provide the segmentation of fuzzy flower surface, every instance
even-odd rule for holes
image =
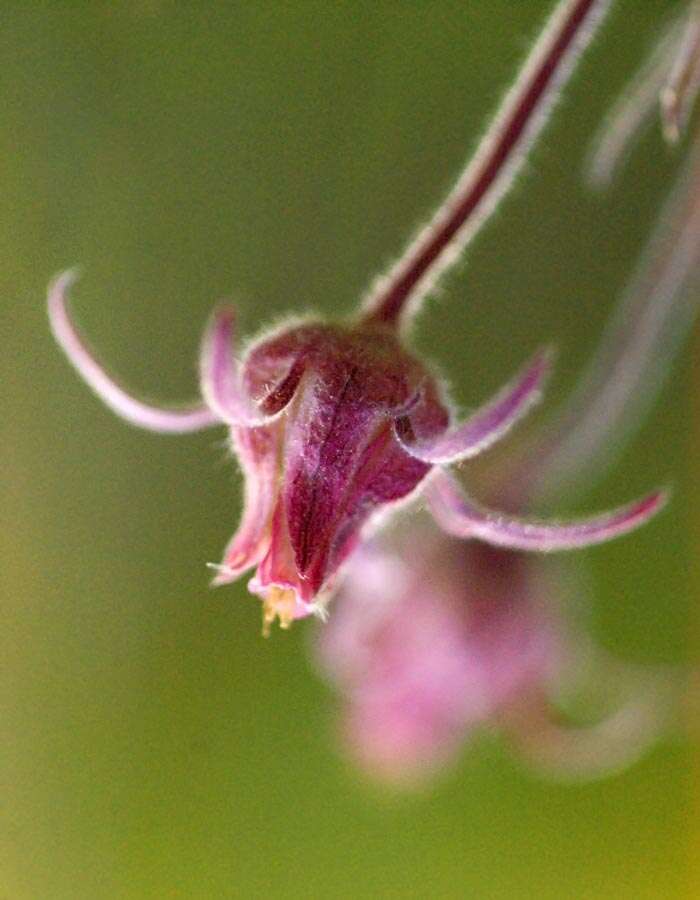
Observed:
[[[200,353],[201,402],[186,408],[160,408],[142,402],[109,376],[79,333],[68,311],[67,292],[74,278],[70,272],[59,276],[49,288],[49,315],[53,333],[78,373],[114,412],[136,426],[164,433],[185,433],[223,424],[230,432],[230,444],[244,475],[244,512],[217,568],[215,584],[228,583],[253,570],[248,589],[262,600],[264,633],[276,619],[283,628],[312,613],[323,615],[343,567],[373,529],[402,503],[431,486],[439,519],[455,515],[484,540],[501,546],[546,550],[580,546],[608,539],[643,524],[664,502],[661,493],[583,522],[564,524],[529,523],[490,511],[455,491],[445,469],[485,450],[508,433],[539,398],[549,366],[549,354],[541,350],[501,392],[463,422],[456,419],[443,384],[408,345],[407,329],[415,313],[440,276],[453,264],[505,195],[543,127],[561,89],[609,5],[605,0],[560,0],[472,158],[448,197],[387,274],[376,280],[351,322],[307,321],[261,336],[239,360],[234,350],[234,311],[217,309],[206,329]]]

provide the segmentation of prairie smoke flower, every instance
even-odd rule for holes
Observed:
[[[332,620],[317,631],[313,653],[319,668],[341,697],[340,739],[351,760],[372,778],[399,789],[420,786],[451,763],[468,741],[486,730],[499,732],[526,763],[543,774],[562,779],[593,778],[616,770],[640,757],[669,720],[678,676],[670,670],[622,664],[589,642],[581,621],[572,621],[571,608],[581,599],[577,573],[549,559],[446,536],[427,521],[412,521],[378,537],[352,560],[338,593]],[[584,706],[585,725],[565,716],[563,711]]]
[[[220,424],[230,427],[232,449],[240,461],[245,480],[245,507],[239,528],[226,549],[214,583],[224,584],[257,567],[248,587],[263,600],[264,632],[276,618],[283,628],[312,612],[322,614],[341,568],[372,524],[426,485],[430,471],[476,455],[502,437],[538,399],[548,366],[547,355],[540,352],[513,382],[465,422],[456,424],[443,387],[427,365],[406,346],[405,331],[422,300],[483,224],[506,193],[543,126],[558,93],[609,4],[606,0],[561,0],[469,164],[441,207],[387,274],[376,281],[354,319],[345,325],[313,321],[291,325],[256,340],[239,363],[232,351],[234,316],[228,308],[216,312],[205,334],[200,359],[201,404],[183,409],[159,409],[134,398],[109,376],[88,349],[68,315],[65,296],[73,277],[70,272],[58,277],[49,290],[49,313],[54,335],[82,377],[112,410],[132,424],[158,432],[182,433]],[[655,494],[637,504],[574,526],[532,526],[485,512],[472,503],[463,512],[485,539],[500,543],[554,548],[600,541],[641,524],[658,508],[662,496]]]

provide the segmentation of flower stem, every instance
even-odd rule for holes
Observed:
[[[365,320],[382,323],[397,327],[405,323],[411,310],[416,309],[442,273],[455,262],[463,249],[483,225],[510,187],[526,156],[543,127],[556,97],[609,5],[609,0],[561,0],[554,11],[473,156],[454,188],[429,222],[389,272],[374,284],[363,306]]]

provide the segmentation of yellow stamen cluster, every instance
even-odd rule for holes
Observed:
[[[269,637],[272,625],[277,618],[281,629],[287,630],[294,620],[296,602],[294,590],[272,586],[263,601],[263,622],[262,633],[263,637]]]

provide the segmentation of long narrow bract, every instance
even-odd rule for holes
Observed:
[[[438,465],[446,465],[472,458],[483,452],[506,435],[532,408],[541,399],[543,386],[549,371],[551,355],[548,351],[540,351],[518,376],[492,399],[461,423],[452,426],[446,431],[429,441],[414,443],[404,440],[399,425],[403,418],[397,420],[396,433],[403,447],[410,455],[427,463]],[[410,414],[406,418],[410,421]]]
[[[547,522],[518,517],[487,509],[466,496],[449,475],[437,472],[425,490],[429,508],[439,525],[449,534],[466,539],[476,538],[496,546],[510,549],[546,552],[569,550],[603,543],[632,531],[644,524],[661,509],[667,500],[667,493],[658,491],[622,507],[580,520],[567,522]]]
[[[78,277],[73,270],[60,274],[51,284],[48,293],[48,305],[49,319],[54,337],[77,372],[100,399],[121,418],[133,425],[149,431],[178,434],[198,431],[220,423],[218,417],[203,403],[189,407],[175,408],[162,408],[148,404],[136,398],[111,377],[89,349],[69,316],[67,305],[67,292]]]

